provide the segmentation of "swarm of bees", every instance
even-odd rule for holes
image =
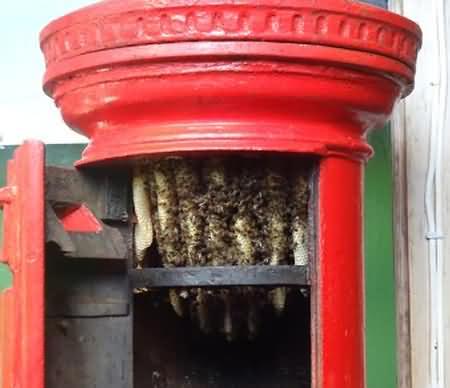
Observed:
[[[300,160],[293,158],[267,155],[256,157],[232,155],[227,157],[193,158],[173,157],[142,162],[135,169],[133,183],[134,206],[136,215],[135,246],[138,267],[143,266],[148,248],[153,244],[157,247],[162,263],[165,267],[198,266],[308,264],[308,233],[309,168]],[[240,287],[231,289],[210,290],[204,289],[170,290],[169,295],[170,302],[178,315],[191,317],[205,333],[222,333],[229,341],[244,335],[251,339],[257,336],[260,325],[261,310],[271,304],[276,314],[281,314],[285,307],[288,288],[268,290],[261,288]]]

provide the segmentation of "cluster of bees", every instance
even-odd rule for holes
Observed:
[[[143,162],[135,168],[133,186],[134,203],[137,220],[135,235],[135,249],[139,267],[144,265],[147,249],[155,243],[162,263],[165,267],[202,266],[308,264],[308,226],[309,168],[296,158],[265,155],[256,157],[234,155],[226,157],[198,158],[173,157]],[[230,341],[243,335],[253,339],[258,333],[262,309],[270,305],[277,314],[281,314],[285,307],[288,288],[278,288],[270,290],[253,287],[239,287],[231,289],[210,290],[205,289],[172,290],[168,293],[170,301],[176,313],[181,316],[189,315],[205,333],[221,333]]]

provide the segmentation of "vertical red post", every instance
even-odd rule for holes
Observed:
[[[362,236],[362,197],[363,167],[360,161],[336,157],[324,158],[320,165],[318,199],[318,219],[317,262],[315,278],[315,313],[313,317],[313,326],[315,330],[315,388],[365,388],[364,365],[365,361],[364,342],[364,308]]]
[[[45,239],[44,228],[44,145],[38,142],[28,142],[17,149],[13,159],[8,166],[7,187],[1,191],[0,201],[4,209],[4,241],[0,260],[9,266],[13,274],[13,287],[0,293],[0,388],[44,388],[44,243]]]

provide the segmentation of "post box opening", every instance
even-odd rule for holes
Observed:
[[[100,384],[108,381],[102,356],[132,376],[134,387],[311,387],[311,303],[309,286],[294,284],[278,287],[273,284],[265,285],[264,273],[253,273],[253,280],[260,281],[261,285],[247,285],[243,268],[293,267],[308,268],[314,254],[314,196],[315,162],[312,158],[274,154],[218,154],[205,156],[176,157],[139,161],[126,171],[129,193],[127,206],[132,212],[126,262],[108,260],[65,258],[59,244],[49,243],[47,251],[47,322],[46,329],[47,387],[85,385]],[[234,267],[244,285],[220,286],[199,271],[196,276],[212,283],[211,287],[172,287],[133,286],[124,274],[126,268],[137,276],[155,268],[200,269]]]

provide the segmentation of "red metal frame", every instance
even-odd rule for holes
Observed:
[[[9,266],[13,275],[13,287],[0,293],[0,388],[44,388],[44,382],[44,206],[44,145],[39,142],[27,142],[16,150],[14,158],[8,163],[7,186],[0,190],[0,204],[4,212],[4,241],[0,261]]]

